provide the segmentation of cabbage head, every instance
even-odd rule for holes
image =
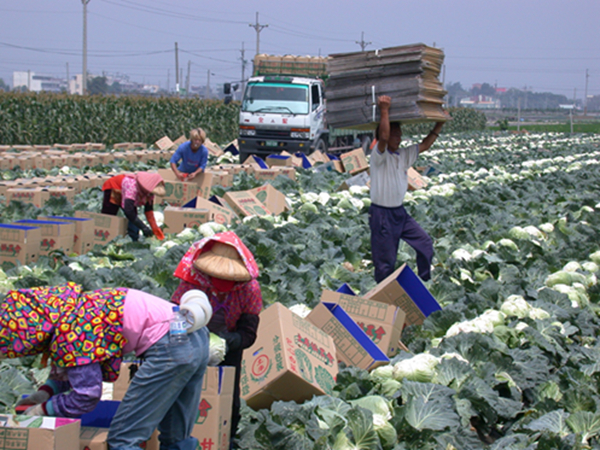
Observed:
[[[226,341],[219,336],[211,332],[209,335],[209,357],[208,366],[216,366],[224,360],[226,352]]]
[[[408,380],[410,381],[427,382],[431,382],[436,374],[435,370],[439,362],[438,358],[428,353],[423,353],[415,355],[411,358],[405,359],[398,362],[394,365],[393,377],[398,381]]]

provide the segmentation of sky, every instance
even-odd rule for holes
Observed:
[[[191,0],[1,0],[0,5],[0,78],[12,87],[13,71],[27,71],[60,77],[82,73],[84,1],[87,1],[87,71],[93,75],[127,74],[132,81],[174,89],[178,66],[183,88],[189,69],[191,86],[215,86],[242,80],[242,54],[246,62],[244,76],[249,76],[257,46],[256,23],[260,25],[259,52],[268,54],[321,55],[360,51],[362,45],[367,50],[419,43],[444,49],[445,61],[440,80],[446,84],[459,82],[466,90],[476,83],[487,83],[498,87],[526,89],[535,92],[550,92],[582,100],[587,89],[588,96],[600,94],[600,0],[411,0],[373,0],[369,1],[307,0],[298,1],[248,0],[195,1]]]

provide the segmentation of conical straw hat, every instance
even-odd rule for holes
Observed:
[[[166,195],[166,191],[165,187],[164,182],[162,182],[156,186],[152,191],[152,195],[153,194],[157,196],[164,196]]]
[[[215,242],[210,250],[203,253],[195,260],[193,264],[196,269],[210,276],[226,280],[239,281],[250,281],[251,277],[236,249],[232,246],[219,242]]]

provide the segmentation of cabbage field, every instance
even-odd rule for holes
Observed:
[[[333,395],[314,398],[302,404],[276,401],[269,410],[254,411],[244,406],[237,442],[241,449],[336,449],[435,450],[600,449],[600,284],[600,135],[482,133],[442,135],[430,151],[421,155],[416,165],[430,168],[428,188],[408,193],[405,202],[410,213],[434,238],[435,253],[431,280],[425,284],[443,308],[427,318],[423,325],[406,328],[402,339],[411,353],[402,352],[387,365],[370,372],[350,367],[341,368]],[[315,307],[323,289],[336,289],[346,282],[356,293],[364,293],[374,286],[367,217],[369,189],[356,187],[340,192],[336,190],[348,175],[298,168],[297,182],[280,176],[272,185],[286,194],[291,210],[277,217],[249,217],[231,227],[251,248],[261,269],[260,282],[265,302]],[[153,238],[133,243],[124,236],[100,251],[76,257],[57,253],[34,264],[0,272],[0,292],[15,288],[74,281],[91,290],[103,286],[126,286],[146,290],[168,299],[178,283],[171,274],[192,241],[223,228],[210,224],[167,237],[162,243]],[[0,407],[9,412],[18,394],[32,388],[44,375],[34,358],[0,364]],[[74,206],[55,199],[42,211],[24,204],[0,205],[0,221],[7,222],[48,213],[68,215],[75,209],[100,210],[100,190],[91,190],[78,195]],[[262,184],[250,175],[239,174],[231,190],[249,189]],[[415,268],[413,249],[401,244],[398,261]],[[222,195],[227,189],[215,186],[214,193]]]

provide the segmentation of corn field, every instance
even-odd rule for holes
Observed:
[[[223,144],[237,137],[238,106],[234,103],[226,105],[221,101],[211,100],[168,98],[152,98],[137,96],[79,96],[44,93],[0,93],[0,145],[44,145],[95,142],[111,145],[120,142],[144,142],[150,145],[166,135],[174,140],[183,134],[187,136],[192,128],[203,127],[212,141]]]

